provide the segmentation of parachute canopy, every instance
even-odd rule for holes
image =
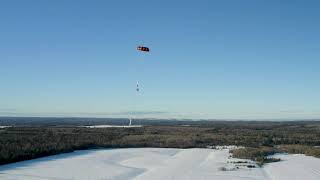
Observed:
[[[138,46],[137,49],[139,51],[148,52],[151,50],[147,47],[141,46]]]

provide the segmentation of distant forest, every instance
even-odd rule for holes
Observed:
[[[69,117],[0,117],[0,126],[75,126],[98,125],[129,125],[129,118],[91,118]],[[319,124],[320,119],[310,120],[281,121],[274,121],[236,120],[221,120],[217,119],[207,120],[180,119],[179,119],[133,119],[133,125],[160,125],[164,126],[179,125],[205,126],[219,126],[232,125],[236,126],[240,125],[251,126],[278,126],[294,124],[298,125],[309,124]]]
[[[120,148],[143,147],[180,148],[193,148],[195,147],[204,148],[208,146],[223,145],[235,145],[248,147],[245,149],[233,152],[235,156],[257,160],[259,158],[263,160],[264,156],[270,154],[277,152],[302,153],[313,156],[320,157],[320,121],[289,121],[285,122],[237,121],[198,121],[156,120],[137,120],[132,123],[145,125],[143,127],[131,128],[86,128],[77,126],[103,124],[124,125],[128,124],[128,119],[122,119],[52,118],[8,118],[4,117],[0,119],[0,126],[13,126],[0,129],[0,164],[4,164],[51,155],[79,150],[94,148]]]

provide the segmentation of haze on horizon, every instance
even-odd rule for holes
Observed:
[[[305,119],[320,118],[320,59],[320,2],[315,0],[306,1],[244,0],[212,1],[208,0],[196,1],[131,1],[73,0],[67,1],[15,0],[0,2],[0,116],[64,116],[123,117],[130,115],[137,117],[176,118],[247,119]],[[151,48],[149,55],[143,55],[135,50],[137,45],[145,45]],[[134,88],[138,80],[142,90],[137,94]]]

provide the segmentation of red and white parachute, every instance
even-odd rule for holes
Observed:
[[[147,47],[142,46],[138,46],[137,49],[139,51],[145,52],[149,52],[151,50]]]

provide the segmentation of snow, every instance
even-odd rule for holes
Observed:
[[[5,128],[12,127],[10,126],[0,126],[0,129]]]
[[[241,163],[237,165],[236,162],[242,161],[248,164],[256,164],[252,161],[230,158],[230,156],[228,148],[210,149],[199,149],[143,148],[133,148],[129,149],[113,149],[85,150],[26,161],[0,166],[0,180],[23,179],[29,179],[33,180],[46,179],[60,179],[64,180],[77,179],[114,179],[118,180],[127,179],[145,180],[154,179],[174,179],[172,180],[180,179],[187,180],[189,179],[238,180],[248,179],[253,180],[271,180],[320,179],[320,159],[315,158],[303,155],[275,155],[284,161],[269,164],[261,168],[248,168]]]
[[[319,180],[320,178],[320,159],[315,158],[310,156],[307,156],[300,154],[289,155],[285,154],[274,155],[273,157],[282,159],[280,160],[282,161],[275,163],[267,164],[264,168],[265,172],[269,174],[270,179],[292,180]]]
[[[142,127],[142,125],[121,125],[123,126],[119,125],[95,125],[91,126],[84,126],[82,127],[93,128],[129,128]]]

